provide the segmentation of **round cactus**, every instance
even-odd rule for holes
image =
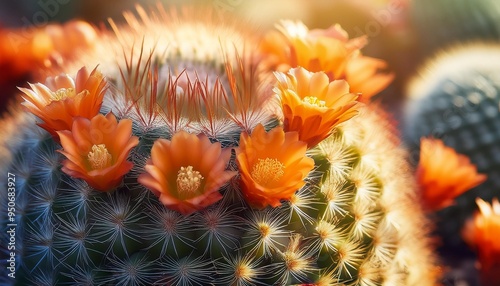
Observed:
[[[1,166],[5,174],[1,183],[15,189],[15,216],[9,216],[9,193],[1,192],[2,242],[9,242],[11,224],[15,231],[15,250],[2,243],[2,261],[9,263],[10,252],[14,253],[15,269],[2,268],[3,285],[157,285],[434,285],[436,273],[426,234],[427,223],[415,198],[413,179],[389,124],[377,109],[358,102],[345,81],[331,81],[324,72],[313,73],[300,68],[274,74],[259,68],[260,57],[252,47],[256,43],[250,32],[210,15],[175,16],[160,9],[148,18],[140,7],[141,21],[126,13],[129,27],[114,26],[116,35],[103,32],[95,48],[74,65],[99,63],[98,70],[80,69],[75,78],[63,75],[23,90],[26,108],[39,118],[20,112],[6,121],[7,129],[2,148],[9,152]],[[38,108],[39,99],[46,99],[53,109]],[[79,104],[90,97],[95,104]],[[68,66],[69,75],[74,75],[73,64]],[[311,93],[303,94],[304,83]],[[292,101],[299,96],[305,103]]]
[[[425,72],[419,77],[415,79],[410,87],[404,129],[406,143],[414,150],[414,155],[418,154],[421,137],[433,137],[442,139],[446,145],[454,149],[459,153],[468,156],[472,163],[476,165],[479,172],[488,176],[487,181],[472,190],[465,193],[457,198],[455,204],[439,212],[438,226],[437,231],[443,235],[443,248],[456,249],[464,246],[459,234],[464,222],[476,209],[475,198],[479,197],[490,201],[500,187],[500,158],[499,154],[500,132],[500,99],[498,79],[500,75],[500,71],[495,64],[495,60],[500,58],[500,46],[475,44],[453,49],[443,53],[426,66]]]

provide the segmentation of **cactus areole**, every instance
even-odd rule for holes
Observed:
[[[100,31],[93,47],[72,61],[65,62],[65,73],[23,89],[25,110],[12,110],[12,116],[3,121],[7,135],[2,137],[2,151],[7,150],[0,166],[6,176],[0,180],[9,191],[0,193],[2,227],[10,227],[1,233],[2,262],[11,263],[11,267],[1,267],[1,285],[417,285],[434,285],[435,273],[425,229],[426,221],[412,195],[414,183],[388,122],[378,110],[358,101],[358,95],[350,93],[349,78],[332,78],[333,74],[294,66],[295,59],[287,63],[291,69],[287,73],[274,68],[278,56],[260,46],[259,34],[214,12],[190,10],[169,11],[160,6],[147,13],[140,6],[135,13],[125,13],[128,25],[120,26],[110,21],[113,31]],[[347,36],[337,25],[326,33],[311,32],[315,41],[335,43],[341,51],[316,55],[329,65],[329,71],[338,70],[362,54],[346,39],[335,38],[337,34]],[[283,60],[294,57],[291,45],[282,45]],[[307,43],[309,32],[295,34]]]

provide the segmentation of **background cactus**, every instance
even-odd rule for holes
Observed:
[[[477,165],[478,172],[486,174],[488,178],[486,182],[458,197],[454,205],[439,212],[437,231],[442,234],[444,249],[454,249],[455,254],[459,249],[466,249],[460,237],[460,230],[466,218],[470,217],[476,209],[475,198],[480,197],[486,200],[491,200],[500,188],[500,127],[500,99],[498,79],[500,75],[500,71],[496,64],[496,60],[500,60],[500,48],[495,45],[474,44],[453,49],[442,53],[435,59],[426,65],[421,76],[417,77],[410,86],[404,127],[405,141],[413,151],[413,159],[417,158],[421,137],[431,136],[442,139],[447,146],[454,148],[457,152],[468,156],[473,164]]]
[[[35,125],[35,118],[18,111],[4,123],[17,128],[6,129],[2,148],[7,152],[1,166],[3,173],[11,172],[16,178],[16,280],[8,279],[6,267],[2,268],[2,285],[155,285],[289,285],[307,283],[322,285],[434,285],[436,278],[429,242],[425,237],[427,224],[415,199],[413,179],[390,125],[375,107],[363,107],[359,115],[337,127],[334,134],[309,151],[317,166],[306,180],[306,184],[290,200],[275,208],[253,209],[242,199],[237,178],[221,189],[223,200],[189,217],[168,209],[149,191],[136,182],[142,173],[154,141],[159,138],[171,138],[173,133],[180,130],[206,134],[213,142],[219,142],[225,147],[237,147],[240,134],[252,130],[259,122],[270,128],[277,125],[269,84],[270,75],[256,68],[253,56],[246,54],[255,42],[249,33],[212,16],[168,18],[163,10],[148,18],[139,7],[140,21],[127,13],[128,27],[114,27],[116,35],[104,32],[95,47],[73,65],[100,63],[99,67],[113,85],[106,95],[101,113],[111,111],[119,117],[133,119],[133,133],[141,139],[129,156],[136,166],[125,177],[121,186],[113,192],[99,192],[89,187],[86,182],[71,177],[60,171],[62,155],[56,151],[61,148],[50,135]],[[178,94],[206,95],[198,106],[178,99]],[[1,212],[3,228],[9,223],[6,193],[1,192]],[[231,95],[226,102],[220,102],[221,97],[209,97],[221,89]],[[2,263],[10,252],[2,242]],[[229,170],[236,170],[234,155],[229,162]],[[185,81],[200,85],[193,92]],[[9,239],[6,229],[0,235],[3,242]],[[69,64],[67,74],[72,74],[75,67]],[[4,175],[1,182],[5,187],[7,179]]]

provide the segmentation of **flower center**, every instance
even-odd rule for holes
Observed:
[[[262,238],[265,238],[269,236],[271,232],[271,229],[269,225],[265,223],[259,223],[259,230]]]
[[[303,99],[303,103],[304,102],[317,107],[326,107],[326,102],[322,100],[320,100],[316,97],[312,96],[307,96]]]
[[[281,162],[276,159],[267,158],[265,159],[258,159],[258,164],[254,165],[251,173],[252,178],[260,185],[266,185],[272,182],[278,181],[284,174],[284,170],[285,166]]]
[[[67,98],[73,97],[76,95],[75,92],[74,88],[62,88],[54,92],[52,92],[50,101],[57,101],[64,100]]]
[[[183,193],[192,194],[197,191],[201,184],[201,180],[204,179],[198,171],[193,170],[193,166],[188,166],[186,167],[181,167],[178,172],[177,179],[177,186],[179,191]]]
[[[103,169],[107,167],[111,164],[112,160],[112,156],[111,155],[108,151],[105,145],[106,144],[100,144],[98,145],[93,145],[92,147],[92,151],[89,152],[87,158],[88,156],[88,162],[89,162],[92,169],[93,170],[98,170]]]

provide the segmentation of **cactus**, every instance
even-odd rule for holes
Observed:
[[[479,197],[490,201],[500,187],[500,159],[499,155],[500,131],[500,113],[499,108],[500,100],[498,78],[500,71],[495,64],[495,60],[500,58],[500,48],[494,45],[474,44],[444,52],[426,66],[425,73],[415,79],[409,89],[409,98],[404,127],[405,139],[408,146],[418,155],[420,138],[430,136],[442,139],[447,146],[454,148],[457,152],[470,158],[471,162],[477,166],[478,172],[483,173],[488,176],[488,180],[484,183],[457,198],[455,204],[443,210],[438,213],[438,230],[443,240],[443,249],[454,250],[455,252],[464,246],[459,234],[464,222],[476,209],[475,198]]]
[[[208,16],[168,18],[162,9],[158,14],[138,20],[127,14],[130,27],[114,27],[116,34],[102,33],[96,48],[80,58],[87,64],[98,63],[109,84],[100,113],[92,118],[75,117],[70,130],[55,130],[56,122],[35,126],[36,119],[27,113],[15,111],[13,117],[6,119],[2,147],[6,157],[0,166],[6,175],[0,179],[5,187],[15,177],[15,216],[9,221],[9,194],[1,192],[2,242],[9,242],[8,224],[15,223],[15,280],[9,277],[9,268],[2,267],[2,285],[286,285],[305,284],[328,285],[434,285],[437,275],[426,235],[426,223],[415,197],[413,179],[389,124],[377,108],[353,103],[334,112],[347,114],[317,146],[306,151],[307,144],[298,140],[298,132],[285,132],[279,124],[279,109],[270,86],[274,76],[259,69],[251,51],[254,38],[245,30]],[[126,170],[123,180],[111,183],[116,177],[82,173],[77,161],[79,146],[112,133],[111,144],[94,145],[85,157],[96,171],[118,152],[130,152],[110,175]],[[190,164],[175,171],[177,195],[161,185],[171,183],[169,175],[158,181],[161,172],[180,161]],[[63,98],[76,97],[83,93],[77,84],[87,71],[79,70],[75,87],[44,95]],[[255,152],[272,152],[278,159],[260,158],[249,174],[244,170]],[[84,87],[98,87],[89,94],[100,94],[99,74],[93,71]],[[2,243],[2,263],[7,261],[12,250]],[[283,148],[262,149],[259,144],[277,144]],[[123,140],[128,148],[110,148]],[[275,93],[286,92],[283,86],[275,85]],[[273,198],[266,193],[280,189]],[[72,74],[73,64],[68,64],[68,74]],[[294,191],[285,195],[284,186]],[[113,133],[114,128],[130,132]],[[143,8],[138,8],[139,15],[145,16]],[[281,177],[283,185],[273,184]],[[41,86],[33,85],[32,89],[42,90]],[[26,99],[32,91],[24,90]],[[278,81],[286,76],[277,74]],[[29,110],[36,108],[25,103]]]
[[[497,20],[500,14],[500,6],[498,2],[494,0],[480,0],[476,1],[460,0],[442,0],[436,1],[425,0],[421,1],[412,1],[412,18],[418,33],[420,42],[427,53],[432,53],[438,50],[456,44],[463,42],[468,42],[476,40],[498,40],[500,37],[500,26]]]

